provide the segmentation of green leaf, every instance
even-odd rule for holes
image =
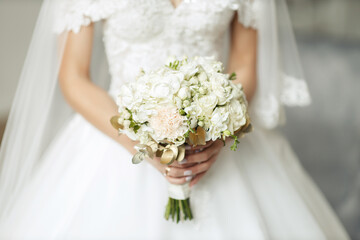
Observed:
[[[135,133],[135,135],[140,128],[140,125],[135,125],[133,128],[133,129]]]
[[[229,80],[235,80],[236,78],[236,73],[234,72],[230,74],[232,75],[229,76]]]

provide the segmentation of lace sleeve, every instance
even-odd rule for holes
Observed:
[[[262,0],[239,0],[238,8],[237,11],[238,17],[238,21],[244,25],[246,27],[257,28],[258,26],[258,20],[260,1]]]
[[[108,18],[115,10],[117,6],[119,1],[113,0],[61,0],[57,5],[58,12],[56,12],[55,21],[54,32],[59,34],[65,31],[72,31],[76,33],[80,31],[81,26],[86,26],[93,22],[94,22]]]

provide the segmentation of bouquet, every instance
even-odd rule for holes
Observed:
[[[221,139],[225,142],[226,137],[231,137],[235,140],[231,148],[235,151],[239,142],[238,138],[252,129],[247,109],[247,102],[241,84],[232,82],[236,77],[234,73],[230,75],[223,73],[223,64],[211,57],[195,57],[190,59],[185,57],[181,59],[172,59],[165,65],[155,70],[146,72],[142,69],[135,81],[122,85],[117,100],[119,115],[111,118],[111,123],[121,134],[125,134],[133,140],[140,142],[135,147],[137,153],[133,156],[132,161],[135,165],[147,158],[159,157],[162,164],[170,164],[176,161],[181,162],[185,156],[185,144],[194,146],[199,145],[205,145],[207,141]],[[189,198],[190,192],[189,183],[182,185],[169,184],[169,199],[165,214],[166,219],[172,218],[178,222],[182,220],[193,219]]]

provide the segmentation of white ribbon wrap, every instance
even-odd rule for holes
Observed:
[[[186,183],[181,185],[177,185],[169,183],[168,186],[168,191],[169,197],[178,200],[185,200],[190,197],[190,183],[188,182]]]

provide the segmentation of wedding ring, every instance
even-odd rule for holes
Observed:
[[[163,175],[166,177],[167,177],[169,172],[170,172],[170,168],[168,166],[167,168],[166,166],[165,171]]]

